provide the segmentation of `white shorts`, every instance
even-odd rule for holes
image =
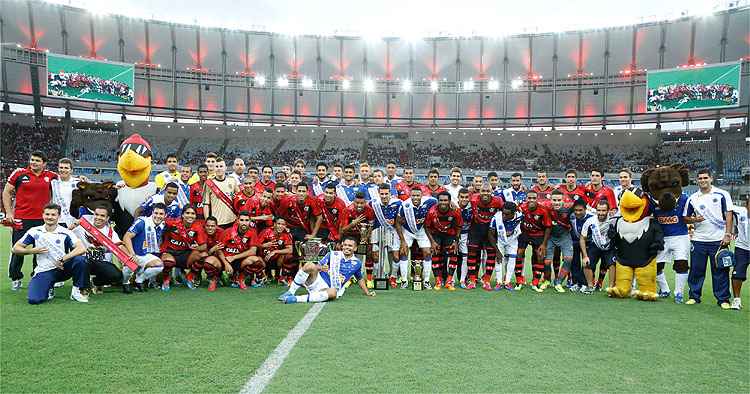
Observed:
[[[150,262],[156,260],[160,260],[159,258],[152,254],[147,254],[143,256],[135,256],[135,262],[141,267],[143,267]]]
[[[380,229],[383,229],[384,238],[383,242],[385,247],[392,251],[398,251],[400,247],[400,241],[395,229],[393,228],[381,228],[383,227],[376,229],[372,229],[370,241],[372,245],[372,251],[379,251],[380,233],[381,233]]]
[[[458,249],[459,253],[464,255],[468,254],[468,233],[461,233],[458,245]]]
[[[506,242],[501,242],[503,241],[498,240],[497,244],[499,252],[505,257],[508,258],[508,257],[515,258],[517,254],[518,244],[518,237],[513,237],[515,238],[510,239]]]
[[[689,235],[677,235],[675,236],[668,236],[664,237],[664,249],[659,252],[656,259],[657,262],[670,262],[674,260],[688,260],[689,258],[691,246]]]
[[[431,248],[431,243],[423,227],[415,234],[413,234],[409,231],[405,229],[403,231],[404,240],[407,247],[410,248],[415,240],[420,248]]]
[[[311,284],[305,286],[308,293],[318,292],[323,291],[331,287],[321,276],[319,273]],[[346,288],[343,287],[337,291],[337,298],[342,296]]]

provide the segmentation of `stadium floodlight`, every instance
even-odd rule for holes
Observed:
[[[401,88],[403,92],[410,92],[412,87],[412,83],[410,80],[406,79],[402,81]]]
[[[282,76],[277,79],[277,86],[281,88],[287,88],[289,85],[289,80],[284,76]]]
[[[523,80],[520,78],[516,78],[511,81],[511,88],[514,90],[518,90],[523,84]]]
[[[474,90],[474,81],[470,79],[470,80],[464,82],[463,85],[463,90],[466,91],[470,91]]]
[[[366,92],[373,92],[375,89],[375,82],[371,79],[367,78],[369,79],[364,80],[363,85],[363,90]]]
[[[305,77],[302,81],[302,87],[306,89],[312,89],[313,85],[313,81],[309,78]]]
[[[256,83],[261,87],[262,87],[265,85],[266,81],[266,79],[264,75],[257,75],[255,78]]]
[[[430,90],[433,92],[437,92],[439,88],[439,85],[437,81],[436,80],[432,80],[431,82],[430,80]]]
[[[493,79],[488,82],[488,89],[494,91],[499,90],[500,83],[499,82],[499,81]]]
[[[351,81],[347,79],[343,79],[342,82],[342,89],[345,90],[349,90],[351,86]]]

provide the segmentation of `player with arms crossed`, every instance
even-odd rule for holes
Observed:
[[[323,302],[337,299],[343,295],[346,288],[345,284],[353,277],[357,280],[360,288],[364,294],[371,297],[375,296],[375,292],[367,288],[365,283],[362,279],[362,263],[353,253],[357,245],[356,239],[346,236],[342,242],[341,251],[330,251],[317,263],[306,263],[297,273],[288,290],[277,298],[286,304],[313,302]],[[300,296],[295,296],[296,291],[301,287],[305,287],[308,294]],[[390,193],[390,187],[386,184]]]

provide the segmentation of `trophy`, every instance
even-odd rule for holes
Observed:
[[[420,291],[423,289],[422,276],[423,268],[422,266],[423,262],[421,261],[417,261],[416,260],[414,269],[413,282],[412,286],[414,291]]]
[[[360,241],[358,245],[355,253],[357,254],[366,256],[369,239],[368,234],[369,236],[369,229],[371,225],[369,223],[361,222],[359,225],[359,237]]]
[[[312,238],[298,244],[298,254],[303,258],[302,261],[303,264],[308,262],[317,264],[320,258],[320,254],[321,250],[326,251],[326,249],[322,243],[320,238]]]
[[[388,256],[389,250],[386,250],[385,244],[386,245],[385,239],[386,232],[383,226],[374,231],[378,231],[378,246],[379,250],[378,255],[377,269],[375,274],[374,283],[374,290],[389,290],[389,282],[385,274],[385,264],[389,261]]]

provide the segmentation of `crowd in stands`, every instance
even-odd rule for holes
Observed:
[[[67,157],[77,161],[92,162],[114,162],[117,157],[117,147],[119,143],[119,134],[115,131],[84,129],[73,129],[68,135],[65,152]]]
[[[61,150],[63,144],[64,135],[62,125],[56,124],[39,127],[32,125],[24,125],[16,123],[0,123],[1,137],[0,153],[2,173],[2,178],[6,179],[14,168],[27,166],[31,152],[38,150],[43,152],[48,155],[48,161],[56,161],[63,156]]]

